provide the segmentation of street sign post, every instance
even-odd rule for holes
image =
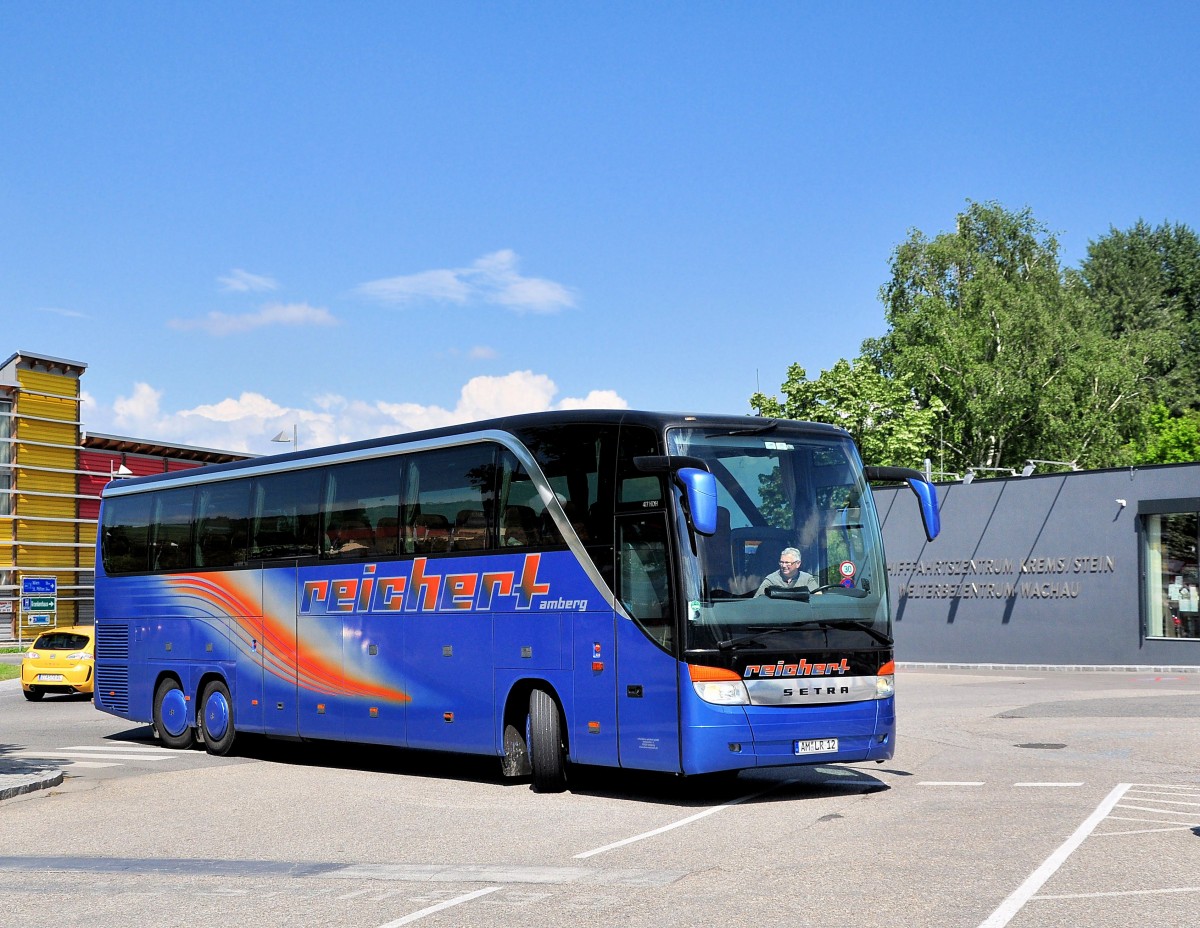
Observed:
[[[57,625],[57,576],[22,576],[21,581],[21,612],[24,622],[18,622],[18,640],[23,640],[22,630],[24,626],[35,628],[53,627]]]

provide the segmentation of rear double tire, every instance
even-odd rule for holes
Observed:
[[[531,692],[527,736],[532,774],[533,789],[537,792],[562,792],[566,787],[566,755],[561,714],[553,697],[544,690],[536,689]]]
[[[191,747],[195,740],[195,729],[191,723],[189,704],[180,684],[172,678],[164,678],[156,687],[153,704],[153,721],[160,740],[166,747],[176,749],[186,749]]]
[[[220,757],[228,754],[232,747],[236,734],[229,690],[222,680],[215,680],[205,685],[201,699],[201,721],[206,752]]]

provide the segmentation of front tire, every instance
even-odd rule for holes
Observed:
[[[179,683],[171,678],[164,678],[156,688],[153,705],[153,721],[160,740],[164,746],[174,749],[186,749],[191,747],[195,740],[195,729],[190,723],[188,701]]]
[[[544,690],[536,689],[531,692],[528,736],[533,788],[536,792],[562,792],[566,787],[565,748],[563,743],[561,715],[553,698]]]
[[[224,756],[231,750],[236,733],[229,690],[223,681],[216,680],[209,683],[204,689],[201,703],[202,711],[201,718],[205,748],[208,753],[217,756]]]

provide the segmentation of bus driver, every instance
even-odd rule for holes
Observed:
[[[800,551],[793,547],[788,547],[781,552],[779,563],[779,569],[766,577],[756,591],[755,596],[763,596],[768,588],[806,588],[811,591],[815,590],[818,585],[814,576],[800,569],[802,560]]]

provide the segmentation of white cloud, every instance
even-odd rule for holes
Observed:
[[[83,319],[90,318],[84,313],[79,311],[52,307],[44,307],[37,310],[39,312],[53,314],[72,319]]]
[[[327,309],[302,303],[283,304],[274,302],[263,306],[256,311],[238,315],[214,311],[199,319],[172,319],[167,324],[172,328],[183,331],[198,330],[214,336],[223,336],[242,333],[269,326],[329,326],[338,324],[338,320]]]
[[[437,269],[368,282],[356,288],[357,293],[380,302],[399,305],[422,301],[459,304],[486,303],[504,306],[519,312],[552,313],[576,305],[573,291],[563,285],[547,279],[521,276],[517,271],[518,255],[511,250],[502,250],[485,255],[466,268]]]
[[[271,277],[253,274],[241,269],[234,269],[226,276],[219,277],[218,281],[223,291],[240,293],[251,292],[263,292],[277,290],[278,282]]]
[[[478,419],[554,409],[627,408],[628,404],[613,390],[594,390],[585,396],[556,399],[559,389],[550,377],[530,371],[516,371],[506,375],[474,377],[461,388],[456,404],[451,408],[434,405],[373,401],[327,393],[313,398],[310,408],[286,407],[259,393],[248,392],[191,408],[172,411],[163,408],[164,392],[144,383],[135,383],[129,396],[118,397],[109,407],[87,395],[84,404],[86,428],[91,431],[191,446],[264,454],[288,450],[290,446],[271,443],[270,438],[281,431],[290,435],[294,425],[301,449],[472,421]]]
[[[159,405],[162,393],[145,383],[139,382],[134,385],[133,395],[126,397],[118,397],[113,406],[117,425],[124,425],[158,420],[160,416]]]
[[[473,360],[487,360],[496,358],[498,354],[496,350],[489,346],[481,346],[473,346],[468,353],[468,357]]]

